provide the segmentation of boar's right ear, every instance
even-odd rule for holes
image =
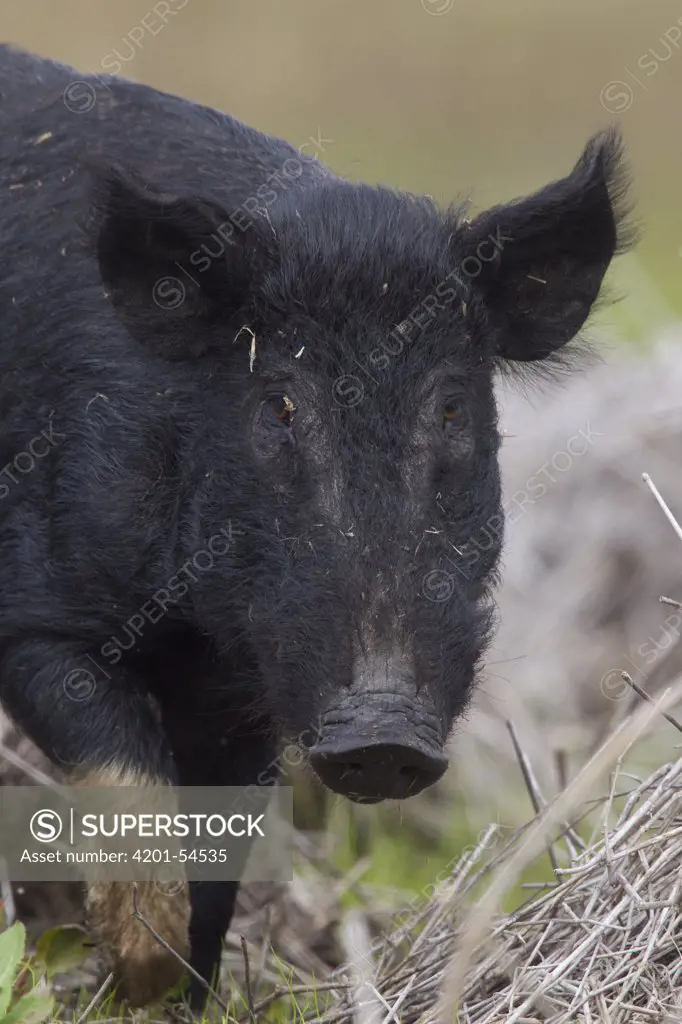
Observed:
[[[494,258],[485,264],[476,283],[480,286],[498,356],[505,360],[524,362],[542,360],[556,353],[582,329],[599,295],[605,274],[613,256],[631,245],[635,234],[624,227],[627,178],[622,165],[622,145],[616,131],[608,131],[591,139],[571,174],[527,198],[491,209],[474,220],[466,235],[467,246],[479,245],[481,253],[494,241]]]
[[[97,259],[106,293],[122,323],[133,337],[151,351],[167,359],[195,358],[203,354],[224,335],[218,328],[247,302],[253,275],[255,259],[254,230],[248,235],[237,230],[226,212],[210,200],[157,191],[120,169],[107,168],[105,172],[96,169],[89,234],[94,238]]]

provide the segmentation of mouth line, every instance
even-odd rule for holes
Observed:
[[[314,751],[318,753],[320,746],[328,749],[324,751],[332,761],[337,759],[348,751],[359,752],[375,748],[381,753],[384,744],[391,745],[401,740],[402,736],[392,731],[376,729],[372,730],[360,729],[355,733],[340,735],[331,731],[328,735],[321,737],[316,745],[308,749],[308,756]],[[435,757],[447,767],[447,758],[444,753],[443,744],[425,741],[421,735],[417,734],[410,745],[414,761],[419,764],[422,760],[427,761]],[[348,771],[354,770],[350,766]],[[390,755],[387,756],[390,764]]]

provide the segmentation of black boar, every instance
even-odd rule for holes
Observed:
[[[312,155],[246,127],[228,116],[124,80],[84,78],[64,67],[4,47],[0,49],[0,694],[4,707],[56,764],[71,766],[73,778],[126,784],[145,779],[203,785],[270,783],[283,736],[301,741],[319,778],[335,792],[366,802],[414,795],[443,775],[450,726],[466,707],[492,623],[492,597],[503,534],[493,378],[499,368],[558,365],[589,315],[612,257],[623,243],[621,145],[611,131],[591,140],[571,174],[531,196],[466,220],[463,208],[441,211],[431,199],[341,180]],[[234,905],[236,883],[191,883],[188,900],[143,891],[141,908],[152,924],[207,979],[215,969]],[[142,1004],[176,979],[176,961],[148,936],[120,886],[98,887],[89,896],[93,920],[130,999]]]

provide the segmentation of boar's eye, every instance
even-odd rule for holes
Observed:
[[[469,419],[467,411],[461,400],[456,397],[447,397],[442,404],[442,426],[445,434],[449,435],[467,431],[469,427]]]
[[[444,429],[447,429],[450,424],[456,423],[459,417],[459,409],[457,405],[454,401],[446,401],[443,407],[443,421]]]
[[[294,425],[298,404],[292,396],[293,392],[282,381],[277,386],[269,385],[261,395],[253,421],[253,439],[258,457],[269,461],[272,471],[272,460],[279,460],[280,469],[285,465],[282,461],[286,452],[293,453],[298,445]]]
[[[292,426],[295,410],[295,405],[286,393],[278,393],[269,395],[264,403],[264,410],[271,425],[276,426],[280,425],[287,426]]]
[[[450,447],[460,456],[465,456],[472,453],[474,445],[471,420],[468,410],[462,401],[457,397],[447,397],[440,407],[442,419],[441,425],[444,437]]]

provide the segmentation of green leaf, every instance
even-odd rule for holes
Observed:
[[[68,925],[53,928],[42,935],[37,944],[35,957],[37,968],[51,980],[55,975],[65,973],[81,965],[87,959],[91,949],[85,945],[88,940],[88,934],[85,929],[77,925]]]
[[[2,1024],[40,1024],[53,1016],[55,1008],[55,999],[47,990],[33,989],[20,998],[9,1013],[2,1018]]]
[[[26,934],[24,926],[21,922],[17,922],[8,929],[0,934],[0,1019],[5,1014],[11,1001],[13,984],[24,953],[26,938]]]

